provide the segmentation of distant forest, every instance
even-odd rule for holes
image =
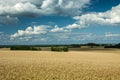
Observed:
[[[29,48],[27,47],[32,47],[33,50],[34,48],[35,47],[60,47],[61,46],[71,48],[77,48],[83,46],[104,46],[104,48],[120,48],[120,43],[118,44],[100,44],[92,43],[89,43],[85,44],[76,44],[62,45],[0,45],[0,48],[9,48],[13,47],[11,48],[18,47],[25,47]]]

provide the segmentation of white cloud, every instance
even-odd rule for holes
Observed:
[[[102,38],[108,42],[111,41],[112,43],[116,42],[114,43],[119,43],[120,41],[120,33],[107,32],[103,35],[105,36]]]
[[[54,15],[52,14],[61,15],[71,15],[69,16],[75,15],[79,15],[84,7],[86,7],[87,4],[89,4],[90,0],[0,0],[0,16],[5,17],[6,21],[7,20],[6,16],[9,16],[14,19],[15,18],[19,17],[20,16],[26,17],[26,16],[30,17],[34,17],[44,15]],[[0,18],[1,24],[2,22],[1,20],[3,19]]]
[[[65,28],[60,28],[56,25],[52,30],[51,28],[51,32],[68,32],[68,30],[63,29]]]
[[[87,5],[85,4],[89,4],[90,0],[75,0],[77,1],[73,0],[44,0],[40,8],[41,8],[42,12],[43,13],[47,15],[52,14],[67,15],[76,15],[80,14],[82,9]]]
[[[39,15],[40,11],[36,6],[28,2],[29,3],[18,3],[14,6],[13,7],[12,11],[13,9],[15,13],[12,14],[23,16],[35,16]]]
[[[13,6],[8,5],[10,6],[0,6],[0,15],[4,15],[17,16],[35,16],[39,15],[40,10],[33,4],[32,4],[28,2],[26,3],[17,3]]]
[[[77,29],[85,28],[85,25],[84,24],[72,23],[74,24],[68,25],[65,27],[68,29],[72,29],[79,28]]]
[[[112,9],[105,12],[91,13],[85,14],[80,16],[76,16],[72,18],[76,20],[76,22],[70,25],[66,26],[66,28],[70,29],[79,28],[83,28],[87,26],[88,26],[93,23],[101,25],[116,25],[120,24],[120,14],[119,16],[120,12],[120,5],[117,6],[112,8]]]
[[[76,15],[80,14],[80,13],[82,9],[83,8],[87,5],[85,4],[88,4],[90,0],[75,0],[77,1],[71,0],[0,0],[0,21],[1,19],[2,21],[1,16],[4,17],[8,16],[13,17],[14,20],[14,17],[22,16],[26,17],[27,16],[31,17],[35,16],[48,15],[58,14],[59,15]],[[6,20],[8,19],[6,18],[5,18]]]
[[[50,26],[42,25],[38,26],[34,26],[33,28],[31,27],[27,27],[26,30],[18,30],[15,34],[11,35],[11,39],[23,36],[35,35],[42,34],[46,34],[48,32],[48,28],[50,28]]]
[[[48,33],[52,34],[53,33],[61,33],[65,32],[63,33],[68,32],[70,31],[64,28],[59,28],[56,24],[56,27],[55,25],[53,29],[52,26],[44,25],[41,25],[32,27],[30,26],[28,27],[24,30],[19,30],[15,33],[10,36],[12,41],[13,39],[18,38],[20,40],[22,39],[20,38],[25,39],[26,39],[27,36],[29,40],[30,38],[28,37],[32,36],[33,38],[33,35],[35,39],[35,35],[47,34]],[[37,36],[37,37],[38,37],[39,36]]]
[[[119,37],[120,39],[120,34],[108,32],[106,34],[105,32],[105,37]]]

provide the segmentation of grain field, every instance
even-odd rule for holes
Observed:
[[[78,51],[63,52],[59,52],[41,51],[12,51],[0,50],[0,80],[120,80],[120,50],[94,51],[82,51],[76,52]]]

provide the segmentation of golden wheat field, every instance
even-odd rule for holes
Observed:
[[[0,50],[0,80],[120,80],[120,50],[113,50],[95,51],[80,51],[60,52],[42,51],[14,51],[4,50]]]

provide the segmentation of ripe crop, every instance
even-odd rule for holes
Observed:
[[[88,51],[76,52],[72,51],[65,53],[67,52],[59,52],[41,51],[0,51],[0,80],[120,80],[120,55],[119,53],[120,51],[112,51],[114,52],[108,51]]]

